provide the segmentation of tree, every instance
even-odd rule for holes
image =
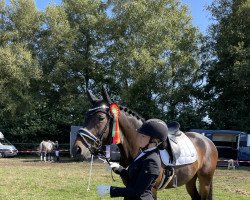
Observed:
[[[207,96],[209,108],[209,116],[213,122],[212,125],[214,128],[225,129],[232,129],[250,131],[250,124],[249,126],[250,117],[249,113],[250,91],[249,85],[250,79],[250,67],[249,57],[250,53],[249,49],[250,39],[249,37],[250,33],[250,0],[216,0],[209,8],[212,14],[217,23],[211,26],[210,31],[210,42],[211,52],[214,59],[208,71],[208,84],[206,87]]]
[[[39,25],[39,18],[40,14],[36,11],[33,1],[28,1],[24,0],[16,1],[12,0],[10,6],[5,6],[3,1],[0,2],[0,14],[1,18],[0,23],[0,88],[1,92],[0,97],[0,113],[1,119],[0,126],[8,133],[12,132],[12,135],[17,135],[17,137],[22,137],[21,134],[26,130],[29,125],[28,120],[33,114],[36,106],[36,96],[33,92],[37,81],[41,79],[42,75],[39,65],[33,53],[35,46],[35,39],[34,35],[36,35]]]
[[[125,104],[131,107],[140,113],[146,118],[157,117],[167,120],[180,119],[182,110],[192,101],[192,90],[196,81],[196,73],[199,66],[197,61],[198,55],[198,39],[199,35],[197,31],[191,24],[191,18],[187,13],[187,8],[183,6],[177,1],[168,0],[150,1],[119,1],[109,1],[109,6],[112,10],[110,16],[111,17],[109,44],[106,48],[107,54],[110,55],[107,59],[106,63],[114,70],[110,74],[114,77],[116,93],[121,93]]]
[[[23,114],[23,113],[32,103],[32,95],[30,92],[33,81],[40,78],[41,73],[35,60],[33,60],[31,55],[29,51],[19,44],[15,44],[17,45],[1,47],[0,50],[0,88],[1,92],[0,96],[1,114],[3,116],[11,115],[12,116],[19,114]]]
[[[13,118],[5,118],[0,126],[15,135],[22,141],[27,141],[36,137],[37,141],[46,137],[52,139],[60,137],[65,142],[68,138],[69,129],[71,125],[81,125],[84,118],[84,114],[90,106],[85,95],[86,89],[90,89],[96,94],[100,93],[102,84],[106,84],[112,93],[112,97],[118,99],[119,103],[123,104],[135,110],[146,118],[157,117],[166,120],[181,120],[184,129],[202,119],[204,115],[197,113],[198,109],[196,102],[197,85],[199,64],[199,32],[191,25],[191,18],[187,13],[187,8],[181,5],[178,0],[136,1],[112,0],[108,1],[94,0],[64,0],[60,6],[48,6],[45,11],[37,11],[33,0],[12,0],[10,6],[4,6],[4,1],[0,1],[0,48],[2,52],[0,64],[6,72],[7,62],[15,70],[21,70],[24,75],[15,77],[18,81],[13,83],[6,75],[0,76],[0,81],[6,81],[13,84],[13,88],[19,88],[1,96],[7,100],[0,106],[7,107],[12,105],[11,109],[17,106]],[[16,99],[17,94],[23,97],[23,103]],[[19,112],[26,107],[25,112]],[[23,56],[27,59],[19,59]],[[15,74],[9,73],[11,77]]]

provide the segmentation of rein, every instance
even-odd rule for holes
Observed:
[[[112,135],[112,121],[114,120],[109,110],[109,107],[104,105],[102,106],[96,107],[88,110],[88,111],[85,116],[89,116],[93,115],[97,112],[101,112],[105,113],[108,117],[108,120],[103,130],[98,133],[98,137],[97,137],[85,128],[80,128],[78,132],[78,135],[82,138],[88,149],[91,153],[92,154],[91,159],[93,163],[93,155],[97,153],[98,154],[102,156],[108,164],[110,167],[111,163],[110,164],[109,160],[103,150],[101,149],[102,145],[101,143],[104,135],[108,127],[109,124],[110,126],[109,134]],[[111,172],[111,176],[113,181],[115,181],[114,176],[113,178],[112,169]],[[88,139],[94,143],[94,146],[92,143],[92,145],[86,140]]]

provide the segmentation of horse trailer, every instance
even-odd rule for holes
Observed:
[[[200,133],[210,139],[211,139],[217,148],[219,156],[219,159],[218,164],[220,163],[226,162],[231,159],[232,159],[238,163],[236,164],[250,164],[250,134],[249,134],[245,132],[230,130],[213,130],[193,129],[189,130],[191,131]]]
[[[83,127],[81,126],[71,126],[70,137],[70,156],[73,157],[72,150],[74,143],[76,139],[77,135],[79,129]]]

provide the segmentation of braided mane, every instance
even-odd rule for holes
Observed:
[[[136,112],[128,108],[129,107],[119,105],[120,110],[122,110],[130,115],[131,115],[137,118],[137,119],[142,121],[143,122],[146,120],[140,115]]]

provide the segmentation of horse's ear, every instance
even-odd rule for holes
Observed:
[[[87,95],[92,104],[94,104],[97,100],[98,102],[98,99],[95,95],[94,96],[90,90],[87,90]]]
[[[102,87],[102,95],[104,100],[109,104],[113,103],[112,102],[111,98],[110,98],[104,85]]]

